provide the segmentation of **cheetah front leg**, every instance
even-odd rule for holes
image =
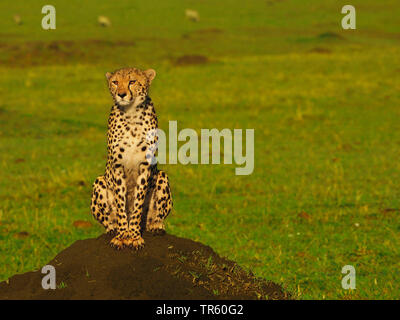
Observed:
[[[109,189],[107,188],[104,176],[98,176],[93,185],[93,188],[91,204],[91,210],[93,215],[95,219],[101,223],[105,228],[107,233],[113,233],[116,229],[116,223],[115,214],[113,214],[113,209],[111,204],[113,199]]]
[[[155,182],[154,190],[152,190],[152,194],[150,202],[146,225],[146,229],[154,234],[158,234],[160,235],[165,233],[165,227],[164,220],[169,214],[172,208],[172,197],[167,174],[163,171],[159,171],[157,175],[154,176]]]
[[[136,249],[138,249],[144,246],[144,241],[141,235],[140,227],[144,203],[148,187],[150,175],[151,174],[150,167],[149,163],[141,163],[140,168],[139,175],[137,179],[136,184],[134,191],[132,211],[130,212],[129,221],[129,233],[134,236],[130,239],[129,238],[127,245],[128,245]]]
[[[110,241],[111,245],[117,249],[121,249],[125,245],[127,245],[131,236],[128,229],[128,220],[126,210],[126,189],[127,191],[126,181],[123,169],[121,167],[115,168],[114,175],[112,180],[114,183],[113,192],[114,190],[114,204],[116,209],[117,225],[117,235]]]

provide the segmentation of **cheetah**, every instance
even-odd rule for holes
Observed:
[[[155,70],[149,69],[144,71],[134,68],[124,68],[111,73],[106,73],[109,90],[114,101],[108,121],[107,144],[108,156],[104,175],[97,177],[94,183],[91,204],[92,215],[105,227],[106,232],[113,235],[111,245],[117,249],[128,247],[138,249],[144,246],[141,230],[146,230],[156,234],[161,234],[165,233],[164,221],[172,209],[172,199],[168,176],[164,171],[158,170],[154,158],[157,147],[158,138],[156,133],[158,122],[154,106],[152,101],[148,94],[149,87],[156,74]]]

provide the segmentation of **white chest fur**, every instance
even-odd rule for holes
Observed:
[[[122,165],[127,176],[128,180],[135,181],[138,175],[140,164],[147,161],[146,157],[151,141],[149,141],[148,134],[151,130],[156,128],[156,117],[153,108],[137,107],[122,111],[118,120],[113,126],[114,130],[112,130],[113,134],[112,140],[113,142],[113,153],[118,157],[118,162]]]

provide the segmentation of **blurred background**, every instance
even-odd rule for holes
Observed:
[[[333,0],[250,0],[244,1],[222,0],[117,1],[95,0],[10,1],[2,0],[0,9],[0,281],[14,274],[37,269],[74,241],[100,235],[104,230],[91,216],[89,208],[92,181],[105,169],[107,118],[112,102],[106,86],[105,73],[123,67],[153,68],[158,72],[150,90],[158,115],[160,128],[167,131],[169,120],[178,120],[178,129],[193,128],[199,133],[201,128],[255,129],[255,170],[251,176],[234,176],[234,165],[163,165],[170,177],[175,209],[167,220],[167,232],[203,242],[257,275],[282,284],[299,299],[362,299],[397,298],[400,291],[399,271],[400,191],[399,185],[400,111],[400,3],[395,0],[355,0],[357,30],[343,30],[341,9],[349,1]],[[357,290],[342,290],[343,265],[354,265],[357,273]],[[48,3],[56,7],[56,30],[42,30],[42,7]]]

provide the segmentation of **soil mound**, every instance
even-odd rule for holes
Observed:
[[[235,263],[219,256],[209,247],[197,242],[167,234],[162,236],[155,236],[145,233],[144,237],[146,244],[144,249],[137,251],[127,248],[120,251],[111,248],[109,244],[111,237],[105,234],[95,239],[79,240],[60,253],[47,264],[55,267],[57,288],[53,290],[43,290],[41,283],[44,276],[40,270],[19,275],[15,275],[6,281],[0,283],[0,299],[200,299],[288,299],[289,295],[285,293],[279,285],[257,278],[246,272]]]
[[[175,65],[181,66],[192,65],[205,64],[209,62],[209,60],[206,56],[200,55],[185,55],[176,59],[174,63],[175,63]]]

